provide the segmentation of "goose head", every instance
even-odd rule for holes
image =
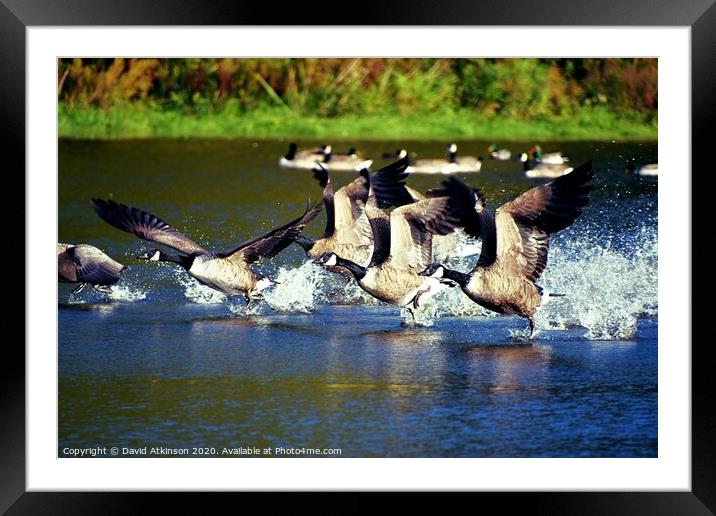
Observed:
[[[443,265],[437,262],[431,264],[424,270],[418,274],[421,276],[435,278],[443,278],[445,273],[445,269]]]
[[[157,249],[151,249],[137,256],[138,260],[139,259],[150,261],[160,261],[162,257],[162,252]]]
[[[336,254],[332,252],[326,252],[312,262],[315,264],[318,264],[328,266],[336,266],[338,258]]]
[[[527,154],[523,152],[518,155],[517,158],[518,161],[524,163],[528,161],[528,156]]]

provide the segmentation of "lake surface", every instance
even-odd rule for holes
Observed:
[[[224,250],[301,214],[308,200],[319,201],[322,193],[309,172],[278,169],[277,162],[288,146],[288,141],[213,140],[92,142],[61,140],[59,148],[59,241],[94,244],[129,267],[108,296],[87,289],[75,295],[70,285],[58,284],[59,431],[58,456],[71,456],[65,448],[112,447],[139,449],[138,454],[188,452],[189,456],[245,456],[270,446],[272,456],[298,454],[303,449],[340,449],[341,457],[656,457],[657,447],[657,179],[624,175],[624,161],[657,162],[656,143],[585,142],[552,144],[540,141],[544,151],[561,150],[577,164],[593,158],[596,178],[590,204],[572,227],[552,237],[548,265],[540,284],[549,290],[566,294],[540,309],[536,340],[526,341],[526,320],[489,313],[453,289],[441,293],[420,312],[416,326],[402,310],[376,302],[350,281],[311,265],[296,245],[257,268],[281,283],[247,311],[243,298],[229,298],[200,285],[178,267],[143,262],[134,257],[155,245],[108,226],[92,212],[90,197],[110,198],[153,212],[209,249]],[[519,163],[486,161],[480,174],[458,176],[485,191],[491,209],[545,180],[526,180]],[[422,158],[443,156],[445,142],[331,142],[338,152],[354,144],[370,158],[404,146]],[[471,269],[480,245],[460,236],[460,253],[448,261],[458,269]],[[412,175],[407,183],[421,191],[439,184],[440,176]],[[459,142],[459,154],[485,155],[488,142]],[[305,231],[312,237],[321,235],[326,218],[322,213]],[[351,173],[333,173],[336,188],[354,179]],[[528,149],[533,143],[502,142],[514,152]]]

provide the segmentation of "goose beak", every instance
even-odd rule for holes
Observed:
[[[319,259],[321,258],[319,258],[312,260],[312,263],[315,264],[321,265],[323,262]]]
[[[420,276],[424,276],[422,277],[430,276],[427,269],[417,274]]]

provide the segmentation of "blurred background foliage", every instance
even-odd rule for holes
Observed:
[[[568,117],[584,111],[597,109],[638,119],[646,124],[657,124],[657,59],[543,59],[521,58],[517,59],[389,58],[245,58],[91,59],[67,58],[58,62],[58,97],[61,108],[80,110],[84,108],[104,111],[138,105],[176,114],[199,117],[228,111],[241,114],[262,110],[286,110],[293,114],[327,118],[350,116],[388,115],[402,117],[424,114],[434,116],[466,111],[478,114],[483,121],[495,118],[537,120],[553,117]]]

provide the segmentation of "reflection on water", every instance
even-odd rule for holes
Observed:
[[[133,258],[147,243],[108,227],[91,212],[89,197],[109,197],[150,209],[203,244],[223,250],[302,211],[307,198],[317,199],[321,192],[309,175],[277,169],[274,161],[284,152],[285,142],[170,142],[64,142],[60,142],[60,240],[91,242],[130,266],[108,297],[88,289],[73,297],[70,285],[59,285],[59,447],[69,446],[278,446],[342,448],[344,457],[408,456],[467,457],[657,456],[656,182],[622,175],[622,160],[629,155],[645,162],[657,157],[654,144],[576,143],[559,146],[577,162],[596,157],[597,185],[592,204],[575,227],[554,239],[544,285],[568,296],[544,309],[537,342],[528,344],[509,338],[526,326],[520,318],[491,316],[451,288],[430,308],[431,327],[402,326],[399,310],[378,304],[349,281],[306,263],[301,250],[293,247],[259,268],[282,282],[247,311],[244,301],[209,292],[176,267],[142,263]],[[467,179],[483,189],[495,206],[539,182],[524,179],[511,163],[485,162],[485,172]],[[423,142],[409,147],[425,155],[443,152],[444,142]],[[437,184],[436,177],[422,176],[409,179],[421,191]],[[374,142],[359,146],[368,154],[378,155],[386,149]],[[488,143],[462,142],[460,148],[474,153]],[[307,230],[313,237],[322,233],[322,218]],[[353,175],[336,174],[336,185],[346,184]],[[466,269],[475,256],[454,260]],[[405,146],[400,142],[386,142],[387,150]]]

